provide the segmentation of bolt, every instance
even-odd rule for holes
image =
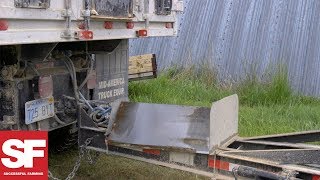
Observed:
[[[21,90],[23,89],[23,84],[22,83],[18,83],[17,86],[18,89]]]
[[[51,125],[51,127],[57,127],[58,125],[58,123],[56,122],[52,122]]]

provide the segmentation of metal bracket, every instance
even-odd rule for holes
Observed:
[[[5,115],[3,116],[3,120],[4,121],[0,122],[0,126],[5,127],[3,128],[7,128],[13,125],[17,124],[16,121],[16,117],[14,116],[9,116]]]
[[[61,34],[61,38],[65,38],[68,39],[72,38],[72,35],[71,30],[65,29],[67,30],[64,30]]]
[[[61,12],[61,16],[65,18],[66,20],[66,28],[61,34],[61,38],[65,38],[68,39],[72,38],[72,34],[70,28],[71,20],[71,16],[72,12],[70,6],[70,2],[67,2],[66,9],[62,10]]]
[[[91,11],[89,10],[82,10],[81,13],[82,16],[85,17],[90,17],[91,15]]]
[[[72,10],[65,10],[67,9],[61,11],[61,16],[64,17],[71,17],[72,12],[70,11]]]

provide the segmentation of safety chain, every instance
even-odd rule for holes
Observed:
[[[98,152],[96,152],[94,158],[92,158],[90,154],[90,150],[86,147],[91,143],[94,138],[95,137],[91,137],[91,138],[86,139],[85,143],[79,147],[79,155],[77,160],[72,170],[65,179],[65,180],[69,180],[73,179],[81,164],[81,161],[85,154],[87,155],[87,159],[90,164],[94,164],[98,158]],[[50,170],[48,172],[48,178],[50,179],[57,180],[61,180],[61,179],[54,177]]]
[[[85,149],[85,150],[87,157],[87,162],[92,165],[96,163],[99,157],[100,153],[99,152],[95,152],[93,157],[91,156],[90,151],[89,149]]]

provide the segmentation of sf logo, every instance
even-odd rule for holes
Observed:
[[[36,150],[33,148],[45,148],[46,146],[46,140],[26,140],[22,141],[17,139],[9,139],[4,142],[2,146],[2,151],[4,154],[14,158],[1,158],[1,160],[2,164],[8,168],[22,168],[20,167],[29,168],[33,168],[34,157],[35,158],[41,158],[45,157],[44,150]],[[19,150],[16,149],[16,148],[21,149],[23,149],[23,152]],[[16,157],[16,160],[11,160]],[[17,147],[15,148],[11,148],[13,147]]]

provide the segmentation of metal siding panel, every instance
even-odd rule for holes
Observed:
[[[200,1],[184,0],[185,7],[185,11],[178,15],[178,36],[174,38],[155,38],[130,40],[130,55],[137,55],[151,53],[155,53],[158,58],[158,62],[160,69],[168,68],[173,64],[188,66],[192,64],[199,65],[205,63],[209,63],[213,67],[218,70],[218,76],[221,82],[232,80],[238,82],[245,78],[248,73],[255,73],[263,80],[267,80],[268,77],[263,76],[266,71],[274,70],[278,64],[285,64],[288,68],[289,78],[292,88],[296,91],[307,95],[320,96],[320,75],[319,71],[320,67],[320,53],[319,49],[320,37],[319,31],[320,27],[319,19],[320,1],[314,0],[250,0],[246,1],[232,0],[221,1],[204,0]]]

